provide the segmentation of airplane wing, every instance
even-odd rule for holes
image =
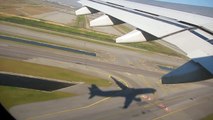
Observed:
[[[83,7],[75,12],[78,15],[90,14],[100,12],[106,13],[98,18],[91,21],[89,26],[99,26],[114,25],[122,23],[127,23],[132,25],[138,28],[131,32],[116,39],[117,43],[141,42],[145,41],[161,39],[168,43],[173,45],[181,50],[187,57],[191,58],[191,60],[177,69],[166,75],[162,77],[162,83],[179,83],[196,81],[208,79],[213,77],[213,17],[196,14],[179,10],[172,9],[151,5],[139,3],[132,2],[125,0],[79,0]],[[211,14],[213,11],[210,11]]]

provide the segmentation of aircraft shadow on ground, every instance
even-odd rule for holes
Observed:
[[[95,85],[94,84],[89,87],[90,95],[89,99],[90,99],[96,96],[109,97],[124,97],[125,99],[124,105],[123,108],[126,109],[127,109],[132,102],[133,100],[139,102],[141,102],[141,100],[138,96],[137,98],[138,95],[147,94],[154,94],[156,91],[156,89],[152,88],[130,88],[125,85],[119,81],[115,78],[111,76],[111,79],[115,81],[115,83],[122,89],[120,90],[103,91],[100,89]]]

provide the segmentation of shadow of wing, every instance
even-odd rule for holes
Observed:
[[[135,95],[129,95],[125,97],[124,107],[123,108],[125,109],[129,107],[129,106],[135,98]]]
[[[123,90],[125,90],[129,88],[115,78],[111,76],[111,77],[119,87]]]

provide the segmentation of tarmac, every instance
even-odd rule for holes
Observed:
[[[126,119],[130,119],[137,120],[141,119],[166,120],[174,119],[193,120],[198,120],[213,112],[213,105],[212,101],[213,97],[213,81],[211,80],[193,83],[169,85],[161,85],[161,76],[169,72],[171,70],[166,70],[159,67],[159,66],[170,66],[171,68],[175,68],[185,63],[187,60],[183,58],[179,58],[155,53],[135,51],[118,47],[112,47],[112,46],[74,39],[69,37],[56,35],[51,33],[14,25],[10,24],[0,23],[0,29],[1,33],[8,33],[15,35],[23,36],[28,38],[41,39],[45,41],[53,42],[61,45],[72,46],[72,48],[84,50],[90,52],[95,52],[97,56],[94,57],[82,54],[78,54],[57,49],[44,47],[33,45],[20,44],[19,42],[13,42],[2,39],[0,39],[0,57],[7,57],[23,61],[59,67],[97,76],[113,82],[110,76],[114,77],[130,88],[151,88],[156,89],[156,94],[143,94],[136,96],[141,99],[141,102],[133,101],[127,109],[123,109],[124,99],[123,97],[104,97],[96,96],[89,100],[89,91],[88,87],[92,86],[88,84],[80,84],[58,90],[60,91],[80,94],[78,96],[69,98],[47,101],[14,106],[9,110],[15,118],[22,120],[59,120],[80,120],[92,120],[105,119],[109,120]],[[99,88],[104,91],[121,90],[115,83],[113,86]]]

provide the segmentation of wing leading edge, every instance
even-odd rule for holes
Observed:
[[[115,0],[117,1],[109,0],[79,0],[83,7],[75,12],[78,15],[91,14],[95,13],[99,11],[106,14],[90,22],[90,26],[101,26],[114,25],[123,23],[127,23],[132,25],[136,27],[137,29],[127,34],[116,39],[116,43],[140,42],[152,40],[162,39],[167,42],[174,45],[179,48],[184,52],[186,56],[192,59],[192,60],[177,69],[166,75],[162,77],[162,82],[167,84],[172,83],[179,83],[196,81],[208,79],[213,77],[213,18],[205,16],[174,10],[155,6],[143,4],[136,3],[124,0]]]

